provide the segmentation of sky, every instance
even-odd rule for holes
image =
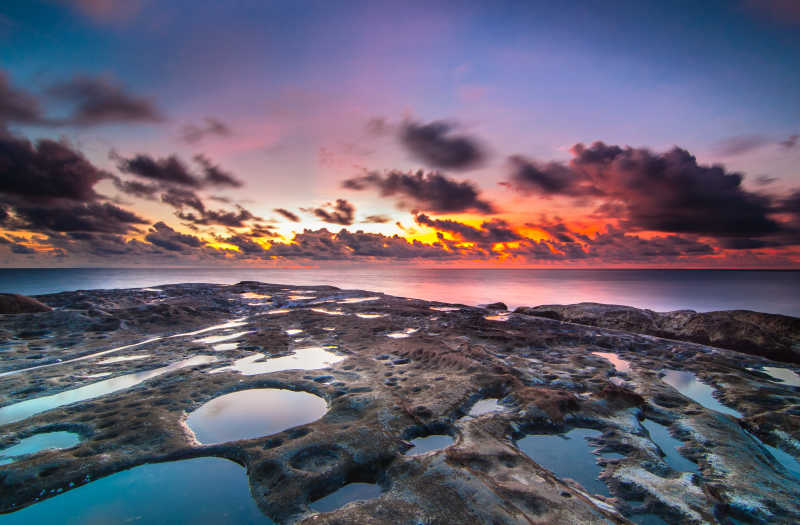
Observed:
[[[198,266],[311,267],[359,264],[452,267],[517,267],[800,268],[800,10],[793,0],[567,2],[343,2],[231,0],[226,2],[131,0],[11,0],[0,5],[0,266]]]

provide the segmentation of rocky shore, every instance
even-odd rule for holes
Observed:
[[[798,371],[800,319],[741,311],[700,314],[688,311],[660,313],[620,306],[590,304],[520,308],[511,314],[498,304],[486,308],[429,302],[365,291],[241,282],[235,285],[177,284],[145,289],[79,291],[0,301],[0,426],[0,450],[43,432],[70,431],[82,437],[77,446],[25,455],[0,467],[0,513],[10,513],[109,475],[141,464],[210,456],[226,458],[246,467],[252,495],[262,512],[278,523],[496,523],[628,523],[645,516],[668,523],[795,523],[800,521],[800,482],[767,446],[795,458],[800,456],[800,389],[765,372],[771,367]],[[201,443],[186,421],[188,414],[221,395],[256,388],[284,389],[313,394],[325,400],[328,411],[318,420],[270,435],[211,444]],[[599,431],[590,442],[610,495],[598,494],[542,466],[516,443],[528,435],[564,433],[576,427]],[[136,373],[148,378],[136,385],[40,411],[30,402]],[[378,484],[381,494],[325,513],[315,512],[309,505],[351,482]],[[715,411],[682,394],[664,379],[669,370],[692,374],[736,415]],[[670,436],[681,441],[680,455],[696,465],[696,472],[676,471],[643,423],[649,421],[668,427]],[[257,370],[309,349],[320,349],[337,357],[325,368]],[[420,455],[407,455],[412,440],[432,434],[452,436],[452,445]],[[477,402],[497,399],[492,411],[474,412]]]

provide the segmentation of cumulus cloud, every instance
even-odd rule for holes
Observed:
[[[677,147],[663,153],[656,153],[644,148],[619,147],[597,142],[588,147],[578,143],[571,150],[574,158],[568,163],[539,163],[517,156],[510,159],[511,171],[508,185],[524,193],[551,196],[584,197],[599,203],[597,214],[620,219],[631,229],[730,237],[762,236],[780,232],[782,227],[772,216],[772,202],[767,196],[746,190],[742,185],[743,176],[718,165],[702,165],[687,151]]]
[[[5,202],[24,202],[42,204],[66,200],[86,202],[99,198],[94,189],[95,184],[110,176],[92,165],[82,154],[63,142],[58,142],[47,139],[40,140],[34,144],[25,138],[14,135],[0,127],[0,194]]]
[[[384,224],[390,222],[392,219],[388,215],[379,214],[375,215],[371,215],[364,217],[361,221],[361,223],[370,224]]]
[[[34,96],[12,86],[7,76],[4,72],[0,71],[0,124],[7,122],[21,123],[26,124],[38,123],[43,120],[40,107],[39,102]]]
[[[433,168],[462,170],[476,167],[483,162],[485,155],[482,148],[475,138],[464,135],[455,135],[451,132],[455,129],[453,124],[441,121],[436,121],[426,124],[407,121],[400,130],[400,139],[402,143],[413,157]]]
[[[179,252],[187,251],[192,248],[199,248],[206,243],[196,236],[179,233],[161,221],[152,226],[145,238],[149,243],[170,251]]]
[[[355,190],[377,189],[383,197],[398,197],[402,206],[407,200],[412,206],[424,211],[447,213],[470,211],[487,214],[495,212],[495,207],[489,202],[480,198],[479,190],[469,181],[456,181],[438,172],[425,172],[421,171],[404,173],[393,171],[383,174],[375,172],[345,180],[342,184],[344,188]]]
[[[117,162],[117,167],[120,172],[152,180],[164,184],[184,186],[198,189],[209,186],[218,186],[239,187],[243,184],[231,174],[222,170],[203,155],[197,155],[192,158],[200,169],[199,173],[195,172],[183,161],[174,154],[160,159],[142,153],[126,158],[112,151],[111,158]]]
[[[184,125],[181,131],[182,140],[187,143],[193,144],[199,142],[205,138],[212,136],[221,137],[227,137],[233,134],[231,130],[224,122],[212,117],[207,117],[202,124],[198,125],[192,124],[188,124]]]
[[[272,210],[281,215],[287,219],[293,222],[300,222],[300,217],[294,213],[290,211],[283,208],[277,208]]]
[[[217,210],[213,210],[205,209],[196,214],[192,212],[177,212],[176,216],[183,220],[196,225],[219,225],[234,228],[239,228],[247,226],[247,221],[254,220],[263,220],[244,208],[237,205],[237,211]]]
[[[83,76],[77,76],[70,80],[58,83],[48,88],[47,93],[51,96],[60,100],[75,105],[70,116],[64,119],[64,124],[84,125],[93,125],[117,122],[161,122],[163,117],[152,100],[130,93],[113,80],[107,78]]]
[[[40,231],[73,232],[97,232],[122,234],[132,231],[137,231],[136,224],[147,224],[146,220],[131,212],[110,203],[89,203],[66,206],[18,206],[15,211],[18,217],[24,220],[28,229]]]
[[[415,217],[417,224],[430,227],[439,231],[450,233],[465,241],[491,245],[499,243],[503,243],[523,240],[523,238],[519,233],[515,232],[507,222],[499,219],[494,219],[489,221],[485,221],[478,227],[474,227],[457,221],[445,219],[433,219],[425,214],[420,214]]]
[[[303,210],[313,214],[325,222],[347,226],[352,225],[354,221],[355,208],[351,203],[344,199],[337,199],[335,203],[327,203],[321,207]]]

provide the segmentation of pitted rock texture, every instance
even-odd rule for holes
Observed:
[[[232,286],[201,284],[164,285],[154,289],[78,291],[38,297],[54,311],[0,317],[0,408],[196,356],[211,355],[218,361],[170,371],[125,390],[52,409],[0,427],[0,449],[40,431],[67,430],[79,433],[84,441],[70,449],[41,451],[0,467],[0,512],[12,512],[65,489],[144,463],[205,456],[226,457],[246,467],[253,496],[263,512],[278,523],[524,524],[539,523],[626,523],[634,514],[653,513],[669,523],[784,523],[800,521],[800,484],[750,434],[797,457],[800,440],[800,389],[773,380],[758,368],[789,365],[724,349],[514,313],[503,316],[484,308],[429,302],[355,290],[243,282]],[[329,411],[319,420],[267,436],[210,445],[199,444],[185,422],[187,414],[219,395],[251,388],[281,388],[312,393],[326,400]],[[544,468],[517,448],[516,441],[531,433],[563,433],[578,426],[603,432],[590,445],[600,453],[617,453],[616,460],[597,456],[612,498],[590,493],[579,484]],[[322,347],[344,358],[327,368],[245,375],[227,368],[239,359],[255,356],[268,360],[308,347]],[[687,370],[716,389],[719,400],[743,413],[741,420],[714,412],[690,400],[661,380],[661,369]],[[699,466],[700,475],[673,471],[640,422],[646,417],[667,426],[684,444],[680,452]],[[308,504],[351,482],[378,483],[385,491],[377,498],[351,503],[330,513],[316,514]],[[410,439],[436,433],[455,437],[451,447],[407,457]],[[501,410],[471,417],[469,409],[482,398],[498,399]],[[594,352],[612,352],[630,363],[630,371],[622,372]],[[224,351],[198,338],[230,335]],[[134,355],[145,357],[102,365],[104,359]]]
[[[800,363],[800,319],[788,316],[762,313],[745,310],[736,310],[699,313],[692,310],[681,310],[669,312],[658,312],[626,306],[595,303],[580,303],[568,305],[544,305],[533,307],[520,307],[516,309],[517,313],[606,328],[610,328],[715,346],[787,362]]]

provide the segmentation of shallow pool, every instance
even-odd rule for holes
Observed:
[[[330,512],[339,508],[353,501],[372,499],[379,496],[383,492],[380,486],[376,484],[368,483],[355,482],[345,485],[334,492],[309,504],[309,507],[318,512]]]
[[[663,381],[677,390],[682,394],[706,408],[725,414],[731,415],[737,418],[741,418],[742,414],[736,410],[726,406],[716,399],[713,395],[715,390],[710,386],[697,380],[695,374],[691,372],[674,370],[664,370],[665,374],[662,378]]]
[[[187,367],[215,362],[217,358],[213,356],[201,355],[173,363],[167,366],[151,370],[119,376],[55,394],[27,400],[16,403],[0,408],[0,424],[5,424],[21,420],[36,414],[65,405],[98,397],[133,387],[145,381],[166,373]]]
[[[630,361],[625,360],[620,358],[618,354],[614,353],[606,352],[592,352],[592,354],[605,359],[612,363],[615,369],[620,372],[630,372]]]
[[[293,427],[310,423],[319,419],[326,413],[328,408],[325,400],[313,394],[282,389],[269,389],[260,388],[239,391],[217,397],[204,404],[188,415],[186,422],[198,441],[204,444],[241,440],[271,435]]]
[[[679,453],[678,448],[685,444],[681,440],[674,438],[670,433],[668,427],[651,420],[647,419],[642,422],[642,426],[647,429],[651,439],[661,450],[664,454],[664,461],[674,470],[680,472],[686,472],[699,473],[699,468],[695,463],[689,460]]]
[[[15,461],[16,457],[34,453],[49,449],[64,449],[73,447],[81,442],[80,436],[76,433],[64,431],[54,431],[35,434],[22,440],[16,444],[0,451],[0,465],[9,463]]]
[[[581,428],[575,428],[564,434],[539,434],[529,435],[516,442],[517,447],[534,461],[548,469],[561,478],[570,478],[578,482],[589,492],[606,496],[611,496],[605,483],[598,478],[603,469],[597,464],[597,458],[592,452],[592,447],[586,439],[592,437],[600,437],[602,433],[596,430]]]
[[[231,366],[214,369],[214,373],[230,370],[239,372],[243,375],[254,375],[270,373],[287,370],[310,370],[328,367],[345,359],[345,356],[340,356],[322,347],[308,347],[295,350],[293,354],[280,357],[269,358],[262,354],[256,354],[236,360]]]
[[[440,434],[436,435],[431,435],[414,439],[410,441],[414,446],[403,454],[411,456],[424,454],[429,452],[446,448],[454,443],[454,439],[452,436],[444,434]]]
[[[99,479],[10,514],[0,515],[0,525],[23,525],[42,524],[77,525],[95,524],[110,525],[133,523],[168,525],[199,524],[269,524],[274,523],[260,511],[251,497],[247,477],[243,468],[229,460],[217,458],[200,458],[174,462],[143,465]]]
[[[800,376],[792,370],[787,368],[765,366],[761,370],[766,373],[779,382],[789,386],[800,386]]]

